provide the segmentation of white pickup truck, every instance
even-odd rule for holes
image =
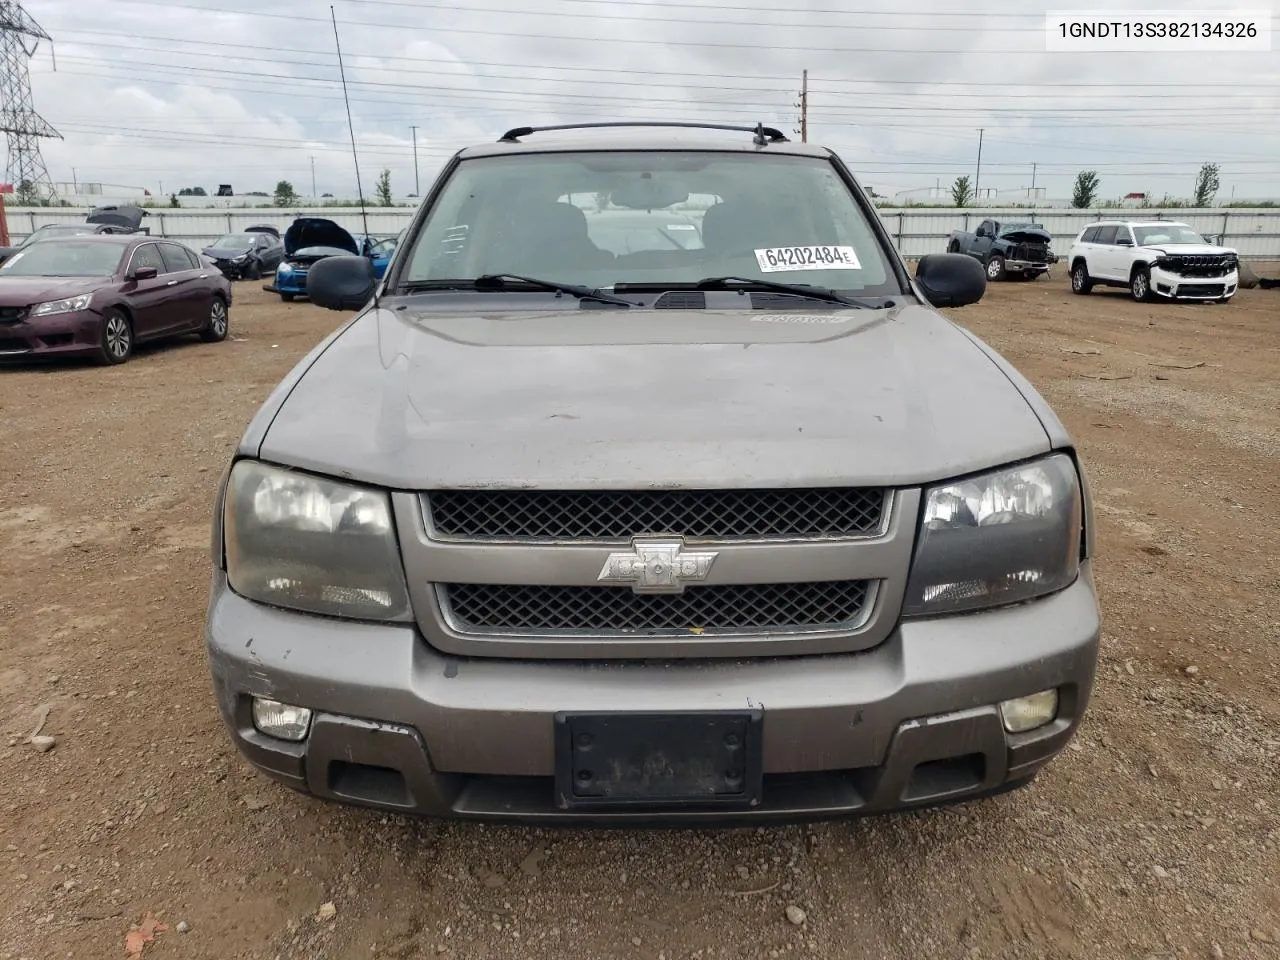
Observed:
[[[1073,292],[1087,295],[1095,285],[1127,287],[1136,301],[1160,299],[1194,299],[1227,303],[1238,289],[1238,254],[1234,249],[1213,245],[1186,224],[1168,221],[1127,221],[1114,220],[1096,222],[1085,227],[1076,238],[1068,254]]]

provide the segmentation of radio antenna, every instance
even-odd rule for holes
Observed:
[[[364,235],[366,240],[369,236],[366,210],[359,169],[359,164],[354,131],[342,57],[335,10],[332,4],[330,8],[343,90],[356,175],[358,195],[361,211]]]

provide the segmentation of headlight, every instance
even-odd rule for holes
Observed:
[[[93,294],[84,294],[76,297],[41,303],[32,308],[30,315],[34,317],[46,316],[70,312],[76,312],[88,309]]]
[[[282,274],[286,274],[291,273],[293,269],[292,265],[286,262],[283,262],[279,265],[277,273]]]
[[[370,620],[402,620],[410,617],[410,606],[387,494],[243,459],[230,472],[223,509],[228,579],[233,590],[249,599],[310,613]]]
[[[241,264],[247,261],[248,257],[248,253],[242,254],[234,258],[232,262],[237,264]]]
[[[1029,600],[1068,587],[1077,577],[1080,562],[1083,503],[1079,479],[1072,458],[1058,454],[1032,463],[934,487],[926,491],[923,521],[904,600],[904,616],[918,616],[960,612]]]

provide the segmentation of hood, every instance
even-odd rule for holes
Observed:
[[[245,233],[263,233],[268,234],[276,238],[280,238],[280,233],[278,229],[271,225],[264,225],[260,224],[245,228]]]
[[[0,272],[0,307],[25,306],[72,297],[110,285],[116,282],[111,278],[6,277]]]
[[[1016,243],[1035,242],[1049,244],[1053,237],[1047,230],[1037,227],[1029,227],[1010,230],[1000,234],[1000,237]]]
[[[375,309],[352,323],[317,358],[272,418],[258,453],[267,460],[398,489],[501,487],[588,488],[714,487],[747,477],[752,485],[843,484],[914,484],[947,478],[1049,450],[1046,429],[1008,376],[960,329],[929,308],[909,306],[890,311],[819,312],[813,316],[756,312],[579,310],[553,313],[452,315]]]
[[[1190,256],[1218,256],[1236,253],[1235,249],[1205,244],[1148,244],[1139,248],[1162,254]]]
[[[335,256],[348,256],[353,253],[348,249],[330,246],[309,246],[298,250],[288,256],[290,262],[313,262],[323,258]]]
[[[223,247],[215,249],[213,246],[203,248],[201,252],[203,256],[207,257],[215,261],[235,259],[248,253],[251,248],[251,244],[246,241],[241,247],[235,248]]]
[[[334,221],[322,218],[298,218],[289,226],[284,235],[283,241],[286,255],[292,255],[308,247],[327,247],[336,248],[346,254],[359,254],[359,249],[351,234]]]
[[[137,230],[145,216],[149,216],[149,212],[135,206],[104,206],[93,210],[86,218],[86,223],[93,224],[106,224],[125,227],[131,230]]]

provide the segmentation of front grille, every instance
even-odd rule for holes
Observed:
[[[0,338],[0,353],[4,353],[25,352],[31,349],[29,344],[25,339],[19,338]]]
[[[637,535],[681,535],[688,539],[719,541],[873,537],[881,532],[887,500],[886,490],[855,488],[800,488],[751,490],[596,491],[435,491],[424,497],[435,534],[452,539],[540,541],[589,540],[627,542]]]
[[[1025,242],[1017,245],[1014,249],[1012,259],[1036,263],[1046,263],[1048,259],[1048,245],[1041,243],[1033,243]]]
[[[1231,255],[1167,255],[1157,260],[1157,265],[1168,271],[1184,277],[1222,277],[1227,275],[1238,267],[1238,259]]]
[[[631,589],[608,586],[549,586],[466,584],[441,584],[438,593],[445,620],[460,633],[562,634],[587,633],[602,635],[697,635],[768,630],[820,630],[853,629],[861,624],[869,593],[867,580],[753,585],[723,585],[688,587],[682,594],[635,594]]]
[[[28,308],[24,307],[7,306],[5,307],[0,307],[0,323],[7,322],[18,322],[24,320],[27,314]]]

